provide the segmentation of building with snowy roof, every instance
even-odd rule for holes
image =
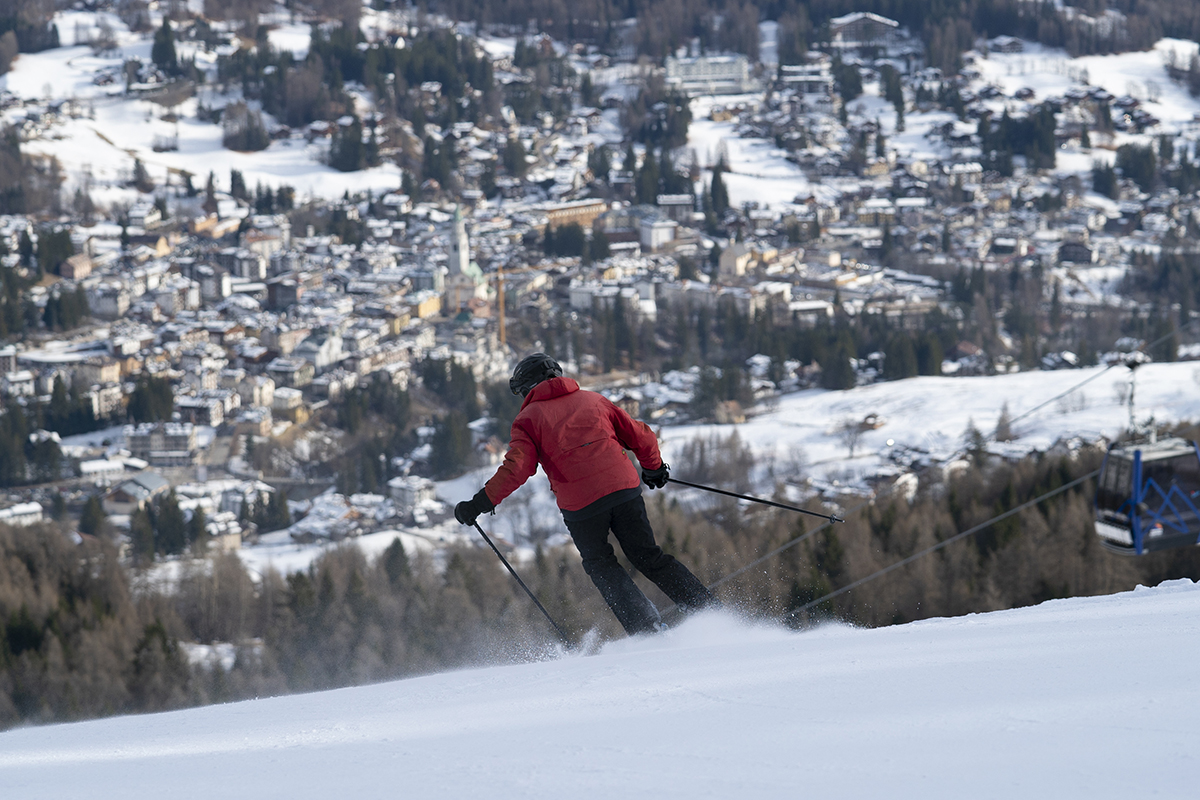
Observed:
[[[128,515],[152,502],[158,497],[167,493],[170,489],[170,482],[155,472],[140,472],[115,486],[102,498],[102,507],[107,515]]]
[[[671,57],[666,58],[666,81],[667,85],[689,94],[738,94],[754,91],[758,84],[751,76],[749,59],[743,54],[711,55],[679,58]]]
[[[897,42],[900,27],[897,21],[869,12],[854,12],[844,16],[831,19],[829,23],[830,44],[832,48],[841,52],[854,51],[870,48],[885,48]]]
[[[33,502],[27,502],[0,509],[0,525],[21,526],[27,526],[37,524],[43,520],[43,510],[40,504]]]
[[[161,422],[125,426],[124,433],[126,445],[134,457],[143,459],[154,466],[186,466],[192,464],[198,451],[198,441],[196,429],[192,423]]]

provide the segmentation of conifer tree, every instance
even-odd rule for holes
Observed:
[[[174,43],[174,35],[168,18],[164,17],[162,25],[155,34],[151,52],[151,59],[166,75],[176,75],[179,71],[179,65]]]
[[[430,462],[435,474],[440,477],[450,477],[456,475],[468,464],[471,454],[471,434],[466,416],[461,411],[451,411],[437,422],[432,442],[432,452]]]
[[[364,149],[364,162],[366,167],[373,167],[377,166],[381,163],[379,146],[376,129],[376,125],[372,124],[370,128],[369,137]]]
[[[144,508],[134,510],[130,520],[130,535],[131,549],[135,562],[140,566],[144,566],[153,562],[155,547],[155,535],[149,511]]]
[[[47,422],[52,430],[61,431],[69,419],[71,410],[65,384],[61,375],[57,375],[54,380],[48,412]]]
[[[22,263],[26,266],[32,266],[35,249],[28,228],[22,228],[18,240],[18,254]]]
[[[820,360],[822,384],[823,388],[834,389],[846,389],[855,387],[856,379],[855,371],[851,361],[855,354],[850,344],[844,341],[839,341],[831,349],[826,359]]]
[[[79,532],[90,535],[97,535],[101,533],[106,520],[102,504],[98,496],[93,494],[89,496],[84,506],[79,525]]]
[[[366,164],[366,150],[362,141],[362,126],[357,117],[352,115],[350,123],[345,125],[339,124],[335,130],[330,144],[329,165],[335,169],[344,172],[360,171]],[[436,179],[443,180],[437,176],[428,176]],[[427,137],[427,150],[430,139]]]
[[[726,169],[725,160],[721,159],[713,169],[712,182],[707,193],[712,203],[713,213],[720,217],[729,209],[729,193],[725,188],[725,179],[720,176]]]
[[[216,198],[215,179],[214,173],[210,171],[206,182],[205,191],[205,199],[202,206],[203,210],[209,214],[216,214],[218,207]]]
[[[609,240],[606,233],[602,230],[594,228],[592,237],[588,240],[587,251],[588,258],[593,261],[604,260],[610,256]]]
[[[397,537],[385,551],[382,557],[382,564],[390,582],[394,586],[411,576],[411,568],[407,554],[399,537]]]
[[[917,361],[918,375],[941,375],[941,365],[944,358],[944,351],[936,333],[928,332],[921,339],[917,349]]]
[[[147,193],[153,191],[155,185],[148,172],[143,162],[139,159],[135,159],[134,165],[133,182],[134,187],[140,192]]]
[[[885,350],[884,374],[887,379],[894,380],[915,376],[918,372],[916,354],[911,340],[906,332],[898,332],[891,338]]]
[[[1012,431],[1010,414],[1007,402],[1005,402],[1002,407],[995,431],[994,435],[995,441],[1004,442],[1012,441],[1015,438]]]
[[[248,190],[243,175],[239,170],[233,169],[230,174],[230,194],[235,198],[244,200],[249,199]]]
[[[267,504],[267,519],[266,526],[268,530],[278,530],[288,527],[291,523],[291,516],[287,501],[286,491],[280,490],[271,494]]]
[[[158,510],[155,529],[155,545],[158,552],[166,554],[177,554],[183,551],[187,543],[187,528],[183,514],[179,507],[176,495],[173,488],[160,503]]]
[[[187,543],[192,547],[194,553],[203,551],[207,543],[207,517],[202,507],[197,506],[193,511],[191,516],[187,523],[186,532]]]
[[[524,177],[528,166],[526,162],[526,150],[519,137],[511,137],[506,143],[502,155],[502,162],[507,172],[514,177]]]
[[[647,154],[641,169],[637,172],[636,187],[637,203],[642,204],[654,204],[659,193],[660,175],[657,161]]]

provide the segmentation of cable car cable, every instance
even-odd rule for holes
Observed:
[[[1071,394],[1090,382],[1099,378],[1115,367],[1124,365],[1123,361],[1115,361],[1099,372],[1091,376],[1065,391],[1035,406],[1010,420],[1010,425],[1015,423],[1033,414],[1051,403]],[[1143,352],[1178,334],[1176,329],[1151,342],[1141,345],[1132,352]]]
[[[1087,384],[1101,377],[1116,366],[1120,366],[1122,362],[1114,362],[1101,371],[1079,383],[1067,390],[1037,405],[1023,413],[1009,420],[1010,425],[1015,423],[1033,414],[1048,405],[1064,397],[1068,396]]]

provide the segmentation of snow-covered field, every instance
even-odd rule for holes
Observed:
[[[1128,407],[1120,403],[1119,392],[1128,385],[1128,369],[1096,367],[1082,370],[1039,371],[982,377],[924,377],[874,384],[842,392],[811,390],[783,397],[777,410],[754,418],[736,427],[739,436],[759,454],[785,461],[802,454],[815,477],[853,476],[878,467],[894,448],[915,449],[942,461],[962,448],[969,425],[990,436],[1006,403],[1012,419],[1096,375],[1092,382],[1014,425],[1017,440],[1012,446],[1044,451],[1061,438],[1079,437],[1088,442],[1118,435],[1128,423]],[[1138,370],[1136,392],[1138,420],[1152,417],[1160,423],[1200,419],[1200,362],[1149,365]],[[698,435],[731,434],[732,426],[681,426],[664,429],[662,437],[668,452]],[[857,421],[874,412],[885,422],[880,428],[864,432],[852,460],[839,431],[842,422]]]
[[[802,633],[748,625],[725,615],[704,615],[656,637],[617,641],[592,656],[564,655],[535,663],[489,666],[358,688],[0,733],[0,795],[26,800],[173,797],[485,797],[504,798],[718,797],[1083,798],[1193,798],[1200,759],[1200,691],[1193,676],[1200,653],[1200,587],[1185,580],[1119,595],[1051,601],[1035,607],[868,630],[831,625]]]
[[[272,568],[282,574],[304,571],[320,555],[332,548],[338,547],[338,543],[301,544],[294,542],[286,532],[276,532],[263,535],[258,544],[238,550],[242,561],[255,579]],[[420,553],[428,553],[446,544],[451,537],[445,534],[440,535],[436,532],[391,530],[385,530],[358,537],[352,541],[368,558],[375,559],[381,554],[398,538],[410,557]]]
[[[1138,101],[1141,108],[1160,120],[1162,132],[1181,133],[1195,139],[1200,118],[1200,98],[1191,96],[1185,86],[1170,79],[1166,65],[1172,62],[1184,70],[1200,45],[1186,40],[1163,38],[1151,50],[1070,58],[1065,51],[1026,41],[1022,53],[992,53],[975,61],[972,67],[980,74],[971,88],[978,89],[985,85],[997,86],[1008,98],[1024,87],[1036,92],[1031,102],[1040,102],[1049,97],[1061,97],[1069,89],[1102,88],[1117,98],[1130,97]],[[1089,173],[1095,162],[1113,163],[1116,146],[1131,142],[1147,144],[1159,130],[1145,134],[1117,132],[1105,146],[1085,149],[1065,147],[1056,154],[1056,175]],[[998,98],[990,104],[1000,114],[1008,100]],[[1103,200],[1097,195],[1089,195],[1089,203],[1094,205]]]
[[[738,207],[747,202],[757,202],[761,206],[776,206],[793,204],[798,196],[802,199],[811,194],[811,188],[801,169],[785,158],[785,152],[770,141],[758,138],[742,138],[737,135],[734,121],[712,121],[710,114],[715,106],[735,105],[739,102],[759,99],[755,97],[698,97],[691,104],[693,118],[688,130],[688,147],[694,150],[699,163],[704,169],[704,183],[711,181],[711,168],[724,158],[729,171],[723,176],[732,206]]]
[[[247,154],[224,149],[222,127],[195,119],[198,104],[219,108],[237,96],[218,96],[211,87],[201,87],[197,96],[182,102],[174,109],[180,120],[176,123],[162,119],[169,109],[146,100],[123,96],[122,60],[134,57],[149,61],[152,39],[131,34],[114,14],[73,12],[56,17],[65,42],[75,42],[75,25],[94,29],[103,15],[116,32],[120,48],[109,55],[95,55],[89,46],[73,46],[19,56],[9,73],[0,77],[0,90],[7,90],[23,100],[73,99],[87,110],[80,118],[62,117],[39,137],[22,145],[26,152],[57,156],[68,177],[68,189],[81,185],[84,175],[90,175],[93,198],[103,204],[136,199],[136,193],[121,186],[132,177],[135,158],[140,159],[156,183],[182,185],[181,171],[194,175],[193,184],[202,189],[208,172],[214,171],[218,188],[227,189],[231,169],[241,171],[248,187],[289,185],[296,190],[298,198],[340,196],[345,192],[398,190],[400,171],[393,163],[352,173],[341,173],[322,163],[328,146],[323,142],[309,143],[300,135],[274,141],[266,150]],[[308,27],[289,23],[273,31],[272,43],[295,50],[308,49]],[[215,78],[215,58],[181,42],[180,57],[195,57],[197,65]],[[155,141],[177,137],[178,151],[154,152]],[[26,117],[26,109],[18,105],[3,114],[8,123]],[[117,75],[115,84],[95,85],[92,79],[102,71]]]
[[[1024,42],[1024,53],[993,53],[974,62],[983,82],[997,86],[1010,96],[1019,89],[1028,87],[1036,91],[1035,102],[1050,96],[1061,96],[1070,88],[1083,86],[1100,87],[1117,97],[1128,95],[1140,101],[1146,110],[1174,129],[1195,122],[1196,113],[1200,113],[1200,100],[1190,95],[1185,86],[1170,80],[1166,70],[1167,60],[1172,59],[1184,70],[1199,47],[1196,42],[1168,38],[1160,40],[1152,50],[1108,55],[1086,56],[1072,59],[1062,49],[1050,48],[1031,42]]]
[[[970,84],[975,91],[987,85],[999,87],[1006,96],[989,103],[999,115],[1007,104],[1018,110],[1028,104],[1010,99],[1022,87],[1035,90],[1034,103],[1052,96],[1061,97],[1070,88],[1101,87],[1116,97],[1129,96],[1139,100],[1141,107],[1159,119],[1165,131],[1195,134],[1200,114],[1200,98],[1192,97],[1184,86],[1169,79],[1165,65],[1171,60],[1185,69],[1200,44],[1166,37],[1148,51],[1070,58],[1065,51],[1025,41],[1023,53],[989,53],[972,64],[977,76]],[[809,183],[798,166],[786,160],[784,152],[768,140],[738,136],[735,123],[709,119],[713,107],[759,102],[759,96],[697,97],[692,101],[693,121],[689,128],[688,147],[695,151],[706,183],[712,178],[708,170],[724,154],[730,171],[724,178],[732,206],[750,203],[783,211],[800,199],[830,191],[827,185]],[[880,84],[867,82],[863,94],[846,107],[853,118],[879,121],[891,147],[904,157],[926,159],[949,157],[949,149],[940,141],[926,138],[932,128],[957,119],[949,112],[907,113],[904,131],[896,131],[894,108],[880,96]],[[1057,153],[1056,174],[1090,172],[1095,161],[1112,162],[1115,153],[1107,149],[1066,148]],[[1112,145],[1148,140],[1148,134],[1119,134],[1113,138]],[[828,180],[823,183],[835,185],[840,181]]]

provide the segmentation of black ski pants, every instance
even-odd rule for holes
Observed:
[[[629,562],[677,604],[699,609],[713,602],[713,597],[699,580],[682,564],[657,545],[647,516],[643,498],[640,496],[586,519],[565,522],[582,557],[583,567],[626,632],[631,635],[656,630],[661,620],[657,609],[638,587],[628,572],[619,564],[608,537],[611,529]]]

